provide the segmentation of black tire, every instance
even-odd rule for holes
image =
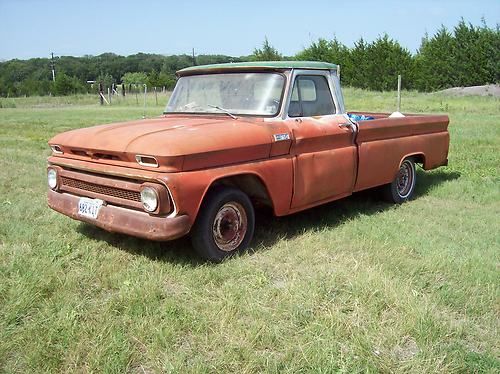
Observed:
[[[194,225],[191,231],[191,240],[194,248],[200,256],[207,260],[214,262],[219,262],[247,248],[253,237],[255,224],[255,214],[253,206],[248,196],[240,190],[230,187],[218,187],[209,192],[203,202]]]
[[[406,158],[401,164],[395,178],[392,183],[385,185],[383,190],[385,199],[390,202],[400,204],[407,201],[413,197],[416,181],[416,171],[415,164],[412,158]]]

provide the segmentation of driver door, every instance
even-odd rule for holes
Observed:
[[[339,126],[347,122],[346,118],[336,111],[328,72],[308,73],[296,75],[288,109],[288,121],[293,134],[293,142],[291,147],[294,169],[294,189],[291,204],[292,210],[315,205],[351,194],[354,186],[357,166],[356,147],[353,141],[353,134],[350,127]]]

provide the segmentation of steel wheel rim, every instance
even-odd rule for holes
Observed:
[[[414,170],[410,162],[406,160],[402,164],[398,172],[398,175],[396,181],[397,192],[401,198],[406,198],[411,192],[414,180]]]
[[[212,229],[213,238],[215,243],[220,250],[228,252],[233,251],[238,248],[244,239],[247,231],[248,225],[247,215],[243,206],[236,202],[228,202],[219,209],[215,217]]]

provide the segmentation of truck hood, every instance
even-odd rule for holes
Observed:
[[[243,118],[233,119],[220,116],[188,116],[168,115],[158,118],[103,125],[69,131],[55,136],[49,141],[49,145],[59,145],[63,152],[59,157],[82,159],[89,158],[94,162],[118,165],[125,163],[130,167],[141,168],[136,161],[136,155],[155,156],[160,165],[159,171],[172,171],[189,170],[261,159],[269,157],[273,139],[271,130],[262,119],[247,119]]]

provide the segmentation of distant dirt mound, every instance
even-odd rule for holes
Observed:
[[[441,93],[449,95],[458,96],[489,96],[500,97],[500,85],[496,84],[490,85],[475,86],[465,87],[455,87],[435,92],[437,93]]]

